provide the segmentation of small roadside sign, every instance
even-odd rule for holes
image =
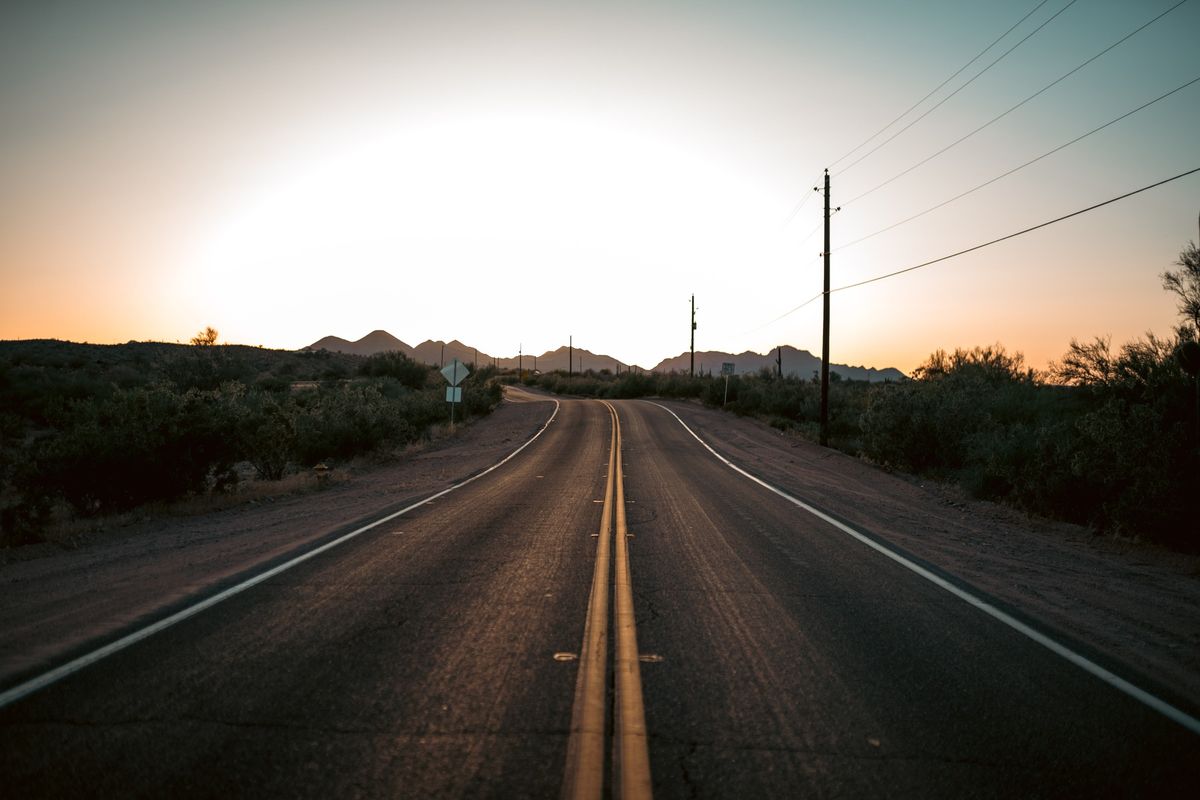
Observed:
[[[468,368],[460,361],[455,357],[451,362],[441,369],[441,373],[445,379],[452,387],[456,387],[470,374]]]
[[[446,391],[446,402],[450,404],[450,424],[452,430],[454,426],[455,405],[462,402],[462,388],[458,385],[470,374],[467,367],[458,358],[453,358],[451,362],[441,369],[441,373],[449,385]]]
[[[735,374],[735,362],[722,362],[721,374],[724,376],[725,382],[725,389],[723,401],[723,406],[727,404],[728,394],[729,376],[730,376]]]

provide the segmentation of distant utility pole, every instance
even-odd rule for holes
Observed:
[[[573,373],[573,335],[569,335],[569,345],[568,368],[568,377],[571,377]]]
[[[519,380],[523,380],[523,344],[519,344]]]
[[[777,346],[777,366],[778,376],[781,380],[783,375],[782,368],[782,346]]]
[[[445,346],[444,342],[441,346],[440,368],[445,366],[444,359],[444,354]]]
[[[474,359],[472,363],[472,367],[475,368],[477,367],[478,359],[478,349],[474,347]]]
[[[820,422],[819,442],[821,446],[828,446],[829,433],[828,412],[829,372],[830,286],[830,182],[827,168],[824,173],[824,239],[823,256],[824,274],[821,385]]]
[[[690,335],[691,339],[690,346],[690,376],[695,377],[694,337],[696,328],[694,293],[691,297],[691,316]]]

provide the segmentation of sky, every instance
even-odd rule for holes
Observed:
[[[990,180],[1200,77],[1200,0],[1191,0],[950,150],[910,170],[1172,7],[1179,0],[967,0],[807,2],[210,2],[49,0],[0,10],[0,339],[55,338],[89,342],[184,341],[209,324],[228,342],[296,350],[330,334],[353,340],[381,328],[409,343],[456,338],[491,354],[539,353],[567,343],[648,367],[688,349],[690,298],[696,296],[696,349],[764,352],[781,343],[820,353],[822,309],[822,287],[822,172],[831,173],[831,282],[834,289],[960,251],[1200,167],[1200,82],[985,187],[860,243],[856,241]],[[1158,277],[1198,235],[1199,173],[1037,231],[956,258],[831,295],[831,361],[912,371],[935,350],[1001,343],[1038,369],[1061,357],[1071,341],[1171,333],[1177,314]],[[896,124],[888,125],[978,55],[976,60]]]

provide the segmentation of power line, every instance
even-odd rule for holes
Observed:
[[[797,204],[793,209],[784,222],[785,227],[792,221],[803,207],[816,191],[814,186],[814,191],[806,194]],[[820,178],[820,174],[814,180],[814,181]]]
[[[876,276],[865,280],[831,289],[830,294],[858,287],[910,272],[960,256],[1037,230],[1128,198],[1138,194],[1199,172],[1200,166],[1171,177],[1062,216],[966,249],[912,266]],[[804,302],[771,321],[768,325],[773,324],[800,310],[823,296],[825,292],[820,292]]]
[[[808,242],[817,231],[821,230],[824,222],[820,222],[810,230],[800,242],[797,246],[798,247],[802,246]]]
[[[847,171],[892,141],[919,122],[972,83],[1046,26],[1073,5],[1078,0],[1070,0],[1066,5],[993,61],[986,67],[911,122],[841,170],[839,176]]]
[[[804,303],[755,328],[744,333],[753,333],[763,329],[789,316],[815,300],[821,297],[823,293],[819,293]],[[805,263],[804,270],[821,260],[823,254],[819,254],[810,261]]]
[[[843,250],[926,215],[1015,173],[1096,133],[1143,110],[1148,107],[1200,81],[1199,76],[1145,103],[1138,107],[1032,159],[976,186],[913,215],[836,248],[833,252]]]
[[[1111,204],[1182,178],[1200,171],[1200,166],[1166,179],[1062,216],[966,249],[909,267],[880,275],[861,281],[832,289],[831,293],[858,287],[909,272],[944,261],[996,244],[1040,229]]]
[[[831,163],[829,167],[833,167],[853,154],[887,130],[922,104],[980,58],[1041,8],[1048,0],[1042,0],[1035,7],[966,63],[947,78],[940,84],[906,110],[858,145]]]
[[[877,191],[948,151],[1006,116],[1096,60],[1187,2],[1189,0],[1181,0],[1177,3],[1053,81],[1000,114],[929,156],[870,189],[860,194],[843,204],[847,206]]]

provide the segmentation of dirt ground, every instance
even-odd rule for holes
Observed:
[[[1094,654],[1130,666],[1169,699],[1200,707],[1200,559],[1142,544],[1097,537],[1081,527],[1033,519],[1006,507],[970,500],[954,488],[923,483],[886,472],[848,456],[784,434],[761,423],[688,403],[664,402],[734,464],[957,577]],[[85,537],[71,548],[45,544],[0,553],[0,686],[34,674],[91,642],[109,637],[238,575],[285,556],[351,525],[430,494],[497,462],[536,432],[551,414],[552,404],[525,400],[504,403],[494,414],[436,442],[398,463],[342,470],[327,489],[243,504],[211,513],[144,518]]]

